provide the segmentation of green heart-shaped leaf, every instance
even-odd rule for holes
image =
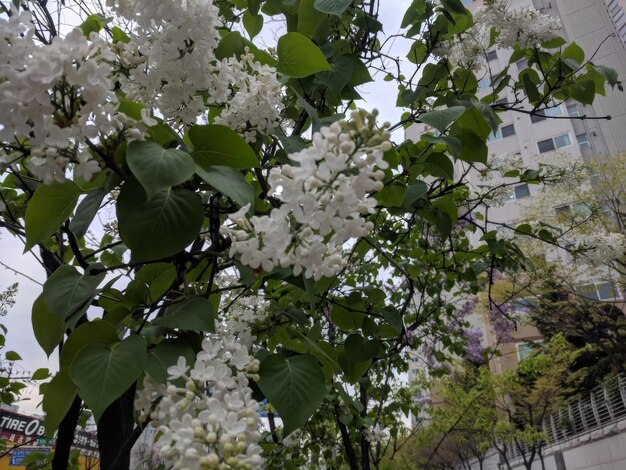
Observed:
[[[191,331],[202,331],[215,332],[214,315],[214,308],[211,302],[207,299],[203,297],[195,297],[168,308],[165,315],[157,319],[155,323],[161,326]]]
[[[96,275],[82,274],[73,266],[65,265],[57,269],[47,280],[44,285],[42,295],[43,299],[51,312],[58,316],[60,320],[72,327],[81,315],[89,306],[90,300],[94,295],[98,286],[105,277],[104,273]]]
[[[34,334],[37,341],[44,351],[49,356],[59,344],[63,338],[66,328],[64,322],[48,308],[42,296],[40,296],[35,301],[32,308],[32,321]]]
[[[192,154],[194,160],[203,169],[208,170],[210,166],[217,165],[226,166],[237,169],[247,169],[259,166],[259,161],[255,152],[238,133],[227,127],[219,125],[208,125],[204,126],[193,126],[188,133],[189,138],[195,148]]]
[[[352,0],[315,0],[314,7],[319,11],[324,13],[336,15],[336,16],[340,17],[352,2]]]
[[[332,70],[324,55],[317,45],[305,36],[296,32],[292,32],[284,35],[279,39],[277,47],[277,52],[279,60],[277,67],[278,71],[290,77],[297,78],[303,78],[318,72],[325,70]]]
[[[71,181],[67,181],[62,183],[55,182],[49,185],[45,184],[40,185],[35,192],[26,210],[25,219],[25,225],[26,239],[25,252],[29,250],[35,245],[48,239],[51,235],[59,230],[61,226],[71,215],[81,192],[78,186]]]
[[[54,434],[63,419],[69,410],[77,394],[77,388],[70,378],[70,368],[62,368],[43,389],[43,398],[42,407],[45,414],[44,424],[47,436],[51,438]]]
[[[145,193],[140,185],[134,180],[129,180],[124,183],[117,201],[117,212],[120,236],[125,245],[132,249],[132,261],[145,261],[163,258],[174,255],[182,250],[194,240],[200,231],[204,217],[201,199],[197,194],[185,189],[165,190],[158,192],[150,201],[146,201]]]
[[[255,196],[253,187],[245,180],[244,175],[235,169],[223,166],[211,166],[205,170],[200,167],[196,167],[196,172],[199,176],[216,190],[230,198],[242,207],[250,202],[252,209],[254,206],[254,200]]]
[[[90,344],[86,346],[77,354],[72,363],[70,372],[71,380],[79,387],[79,395],[93,412],[96,422],[98,422],[106,408],[124,393],[137,379],[144,371],[147,363],[146,340],[140,336],[134,335],[127,338],[113,349],[103,344]]]
[[[154,142],[140,141],[134,141],[128,145],[126,153],[128,165],[132,172],[144,189],[149,200],[158,192],[180,184],[191,178],[195,170],[195,165],[191,156],[182,150],[174,149],[167,149]]]
[[[259,388],[278,412],[284,423],[284,436],[289,434],[300,426],[304,425],[311,415],[315,412],[322,401],[326,392],[326,385],[324,376],[321,368],[316,360],[310,356],[300,355],[285,358],[276,354],[266,356],[261,363],[260,372]]]

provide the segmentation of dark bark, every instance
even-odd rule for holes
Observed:
[[[334,405],[334,410],[337,424],[340,430],[341,436],[349,466],[351,470],[359,470],[359,465],[358,461],[347,427],[339,420],[340,412],[339,406],[336,402]]]
[[[370,444],[364,431],[361,435],[361,454],[362,470],[370,470]],[[362,407],[361,415],[364,419],[367,415],[367,393],[365,388],[362,384],[360,387],[360,400]]]
[[[130,451],[132,446],[128,446],[127,443],[133,436],[134,423],[133,418],[133,405],[134,385],[129,391],[114,401],[104,412],[98,423],[98,442],[100,453],[100,464],[102,469],[111,470],[129,470],[130,464]]]
[[[63,470],[67,469],[70,455],[71,447],[80,415],[80,410],[82,401],[77,395],[68,412],[59,425],[55,446],[55,453],[51,464],[53,470]]]

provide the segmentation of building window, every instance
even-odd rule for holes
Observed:
[[[496,59],[497,59],[497,52],[496,50],[492,50],[487,53],[487,59],[488,61],[492,61]]]
[[[572,145],[571,139],[568,133],[554,137],[555,146],[559,149]]]
[[[567,133],[537,142],[539,153],[545,153],[554,150],[570,146],[572,144],[571,139],[568,133]]]
[[[546,119],[545,115],[542,109],[535,114],[531,114],[530,119],[531,119],[531,123],[534,123],[542,121]]]
[[[515,135],[515,128],[513,124],[508,124],[510,125],[503,126],[500,128],[503,139],[504,138],[514,135]]]
[[[489,88],[490,84],[490,79],[486,77],[484,77],[478,81],[478,88],[482,90]]]
[[[520,298],[513,301],[512,304],[513,309],[518,312],[527,312],[537,305],[536,304],[533,300],[526,298]]]
[[[488,137],[487,142],[494,142],[510,136],[515,135],[515,129],[513,124],[503,126],[499,127],[495,133],[491,133]]]
[[[589,138],[588,134],[584,133],[576,135],[577,142],[581,150],[582,149],[590,149],[591,147]]]
[[[516,186],[508,191],[507,192],[505,198],[505,202],[517,200],[525,198],[530,196],[529,184],[524,183],[520,185]]]
[[[607,282],[601,283],[593,283],[579,286],[576,290],[583,297],[592,300],[604,301],[620,299],[621,297],[614,284]]]
[[[579,216],[587,218],[592,215],[592,211],[591,207],[587,204],[583,202],[577,202],[577,203],[562,205],[555,208],[555,212],[558,217],[562,218],[575,216]]]
[[[539,122],[544,120],[548,117],[556,117],[562,115],[562,111],[560,106],[555,106],[557,107],[546,108],[539,110],[534,114],[530,115],[531,122],[534,123]]]
[[[520,60],[519,60],[515,63],[518,71],[520,71],[525,69],[528,67],[528,63],[527,59],[522,59]]]
[[[575,117],[580,116],[579,106],[575,103],[570,103],[572,104],[567,104],[567,112],[570,117]]]
[[[517,343],[516,345],[518,360],[521,361],[527,358],[532,355],[532,354],[542,342],[541,340],[533,342],[529,341]]]
[[[515,198],[517,199],[521,199],[530,196],[530,194],[529,185],[524,183],[515,187],[514,190]]]

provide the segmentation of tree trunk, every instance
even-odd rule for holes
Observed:
[[[337,424],[340,430],[341,435],[344,448],[349,465],[351,470],[359,470],[359,465],[357,457],[347,428],[344,424],[340,422],[339,418],[340,414],[340,409],[338,404],[334,402],[334,410]]]
[[[80,414],[80,410],[82,402],[80,398],[76,397],[69,410],[59,425],[55,446],[55,451],[51,466],[52,470],[63,470],[67,469],[70,455],[71,447]]]
[[[130,451],[132,446],[126,445],[129,438],[132,438],[134,426],[133,415],[133,405],[134,385],[130,390],[114,401],[104,412],[98,423],[98,440],[100,455],[100,468],[108,470],[129,470],[130,464]]]
[[[361,454],[362,470],[370,470],[370,443],[365,433],[363,431],[361,434]],[[361,412],[361,416],[365,418],[367,415],[367,393],[365,388],[362,384],[360,387],[360,401],[363,407]]]
[[[539,455],[542,470],[545,470],[545,464],[543,455],[541,451],[538,452],[538,457]]]

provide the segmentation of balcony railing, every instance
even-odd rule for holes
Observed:
[[[601,428],[626,418],[626,377],[621,374],[606,381],[601,385],[596,387],[587,395],[572,401],[558,411],[543,420],[542,425],[546,440],[544,444],[544,448]],[[508,454],[511,460],[517,460],[529,451],[528,447],[521,442],[521,452],[517,445],[508,445]]]

